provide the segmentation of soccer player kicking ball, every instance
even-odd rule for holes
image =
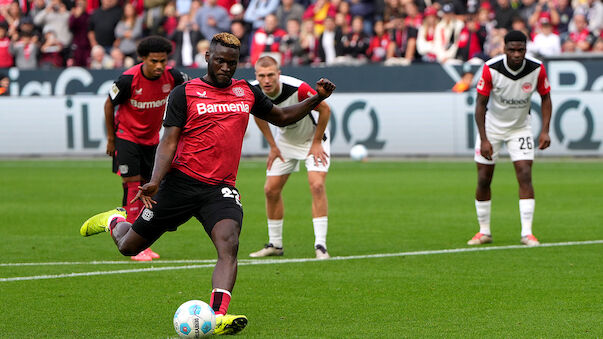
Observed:
[[[132,224],[142,209],[142,201],[131,202],[137,194],[139,187],[150,180],[155,153],[159,140],[159,135],[167,98],[171,90],[188,79],[187,75],[167,66],[168,56],[172,50],[172,43],[163,37],[152,36],[142,40],[137,47],[137,52],[143,61],[127,70],[114,82],[104,106],[107,135],[108,139],[106,153],[113,157],[113,171],[122,177],[123,195],[122,205],[127,214],[127,220]],[[149,261],[160,257],[148,247],[131,258],[135,261]]]
[[[108,231],[122,255],[132,255],[148,247],[167,231],[174,231],[193,216],[199,220],[215,246],[218,258],[212,277],[212,290],[210,304],[217,316],[215,334],[236,334],[248,324],[245,315],[231,315],[227,313],[237,273],[237,254],[243,214],[239,191],[235,187],[243,140],[248,123],[250,113],[279,126],[285,126],[301,119],[334,91],[336,85],[325,79],[318,80],[316,87],[317,94],[295,105],[281,108],[274,105],[260,90],[243,80],[232,79],[238,64],[240,42],[233,34],[219,33],[213,37],[205,57],[208,63],[207,74],[176,87],[169,96],[164,124],[165,130],[158,147],[151,180],[142,186],[134,199],[143,201],[144,209],[133,224],[126,221],[124,212],[116,209],[93,216],[82,225],[80,233],[90,235]]]
[[[305,160],[312,199],[312,216],[315,238],[314,246],[316,257],[320,259],[326,259],[330,257],[327,251],[326,242],[328,223],[328,203],[325,186],[326,177],[329,166],[328,160],[330,147],[330,140],[325,132],[330,116],[330,109],[326,102],[322,102],[314,109],[318,112],[312,112],[299,121],[288,126],[278,128],[274,137],[267,122],[259,118],[255,118],[256,123],[271,147],[267,161],[267,176],[264,189],[266,198],[266,207],[268,223],[269,243],[263,248],[249,255],[252,257],[278,256],[283,255],[283,240],[282,235],[284,211],[284,205],[281,193],[291,173],[298,170],[300,160]],[[275,105],[282,107],[299,102],[317,93],[306,83],[293,77],[282,76],[277,61],[269,56],[263,56],[256,61],[255,69],[256,81],[251,83],[261,89]]]
[[[521,219],[521,243],[528,246],[538,246],[539,242],[532,232],[532,225],[535,203],[532,182],[532,164],[534,157],[534,142],[531,130],[530,115],[531,94],[536,91],[541,95],[542,127],[538,142],[538,149],[545,149],[550,146],[549,127],[552,109],[550,94],[550,87],[543,64],[538,60],[526,56],[526,37],[521,31],[511,31],[504,36],[504,54],[487,61],[484,66],[482,75],[477,85],[477,100],[475,117],[480,137],[476,142],[474,158],[477,164],[478,179],[475,204],[480,230],[472,239],[468,241],[468,245],[478,245],[492,242],[490,227],[491,195],[491,184],[496,160],[503,144],[506,145],[514,166],[519,186],[519,207]]]

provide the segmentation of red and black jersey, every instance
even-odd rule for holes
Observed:
[[[250,113],[262,118],[272,109],[273,104],[261,91],[244,80],[233,80],[229,86],[220,88],[209,84],[200,78],[196,78],[175,88],[169,96],[164,124],[165,128],[172,126],[182,128],[176,152],[171,167],[199,181],[211,184],[225,184],[235,185],[241,153],[243,139],[248,123]]]
[[[168,66],[160,77],[155,79],[146,78],[143,73],[141,63],[125,71],[113,85],[109,93],[110,99],[114,106],[119,106],[115,115],[115,131],[118,138],[126,140],[143,145],[157,145],[159,141],[159,133],[165,110],[166,101],[171,89],[187,80],[188,76]]]

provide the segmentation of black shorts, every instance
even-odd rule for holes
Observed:
[[[157,145],[152,145],[150,146],[137,144],[127,140],[116,138],[115,141],[116,153],[113,157],[113,173],[119,173],[123,177],[131,177],[141,175],[145,181],[149,181],[151,177]]]
[[[153,198],[156,202],[151,210],[144,208],[134,223],[132,227],[137,233],[148,240],[155,240],[166,231],[175,231],[177,227],[185,223],[193,216],[201,222],[207,234],[210,235],[215,223],[225,219],[233,219],[242,227],[243,211],[238,191],[235,187],[226,184],[212,185],[198,181],[176,170],[171,170],[160,184],[158,192]]]

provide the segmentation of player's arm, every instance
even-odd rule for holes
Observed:
[[[475,119],[479,134],[481,142],[480,152],[483,157],[489,160],[492,160],[492,156],[493,150],[491,145],[486,136],[485,123],[486,118],[487,104],[489,100],[489,97],[479,93],[477,95],[477,100],[475,112]]]
[[[327,164],[328,154],[323,150],[322,143],[325,131],[330,118],[331,113],[329,105],[323,101],[318,106],[316,109],[319,113],[319,115],[315,132],[309,152],[309,155],[313,155],[315,164],[317,167],[319,158],[323,164]]]
[[[115,107],[111,101],[109,96],[107,98],[104,105],[105,121],[105,126],[107,134],[107,139],[106,154],[110,156],[114,155],[115,149],[115,128],[114,111]]]
[[[267,160],[267,169],[270,170],[273,163],[276,158],[278,158],[284,162],[283,158],[278,147],[277,146],[272,133],[269,126],[268,122],[259,118],[254,116],[254,119],[258,127],[262,133],[264,137],[268,143],[270,148],[269,154]]]
[[[551,140],[549,134],[550,122],[552,115],[552,103],[550,95],[550,92],[540,96],[541,98],[542,123],[542,129],[539,138],[539,144],[538,148],[542,150],[547,148],[550,146]]]
[[[316,89],[317,94],[297,104],[281,108],[273,104],[271,109],[261,109],[256,111],[252,111],[252,113],[260,118],[280,127],[286,126],[298,121],[308,114],[310,111],[325,99],[329,97],[335,89],[335,85],[327,79],[321,78],[317,83]],[[260,91],[256,89],[255,91]]]
[[[142,201],[146,208],[152,209],[152,204],[157,203],[152,198],[158,190],[161,181],[169,171],[177,148],[178,142],[181,132],[181,128],[172,126],[173,127],[166,127],[157,149],[155,156],[154,165],[151,180],[140,188],[136,196],[132,201],[139,199]]]

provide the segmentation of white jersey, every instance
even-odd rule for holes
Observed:
[[[297,122],[284,127],[276,127],[274,138],[283,156],[287,158],[298,159],[304,159],[307,157],[316,129],[319,113],[315,111],[311,111],[308,115]],[[315,95],[316,91],[306,83],[296,78],[288,76],[281,75],[279,80],[280,84],[280,92],[274,97],[269,97],[274,104],[280,107],[284,107],[299,103],[307,98]],[[323,143],[328,140],[328,128],[323,137]],[[252,81],[251,84],[261,89],[258,81]]]
[[[537,90],[540,95],[544,95],[550,92],[550,87],[544,66],[541,61],[530,57],[526,57],[522,66],[517,71],[511,70],[507,64],[506,55],[503,54],[487,61],[483,68],[482,75],[477,85],[477,93],[490,97],[488,104],[486,116],[486,130],[490,133],[503,134],[510,131],[530,127],[530,110],[532,93]]]

